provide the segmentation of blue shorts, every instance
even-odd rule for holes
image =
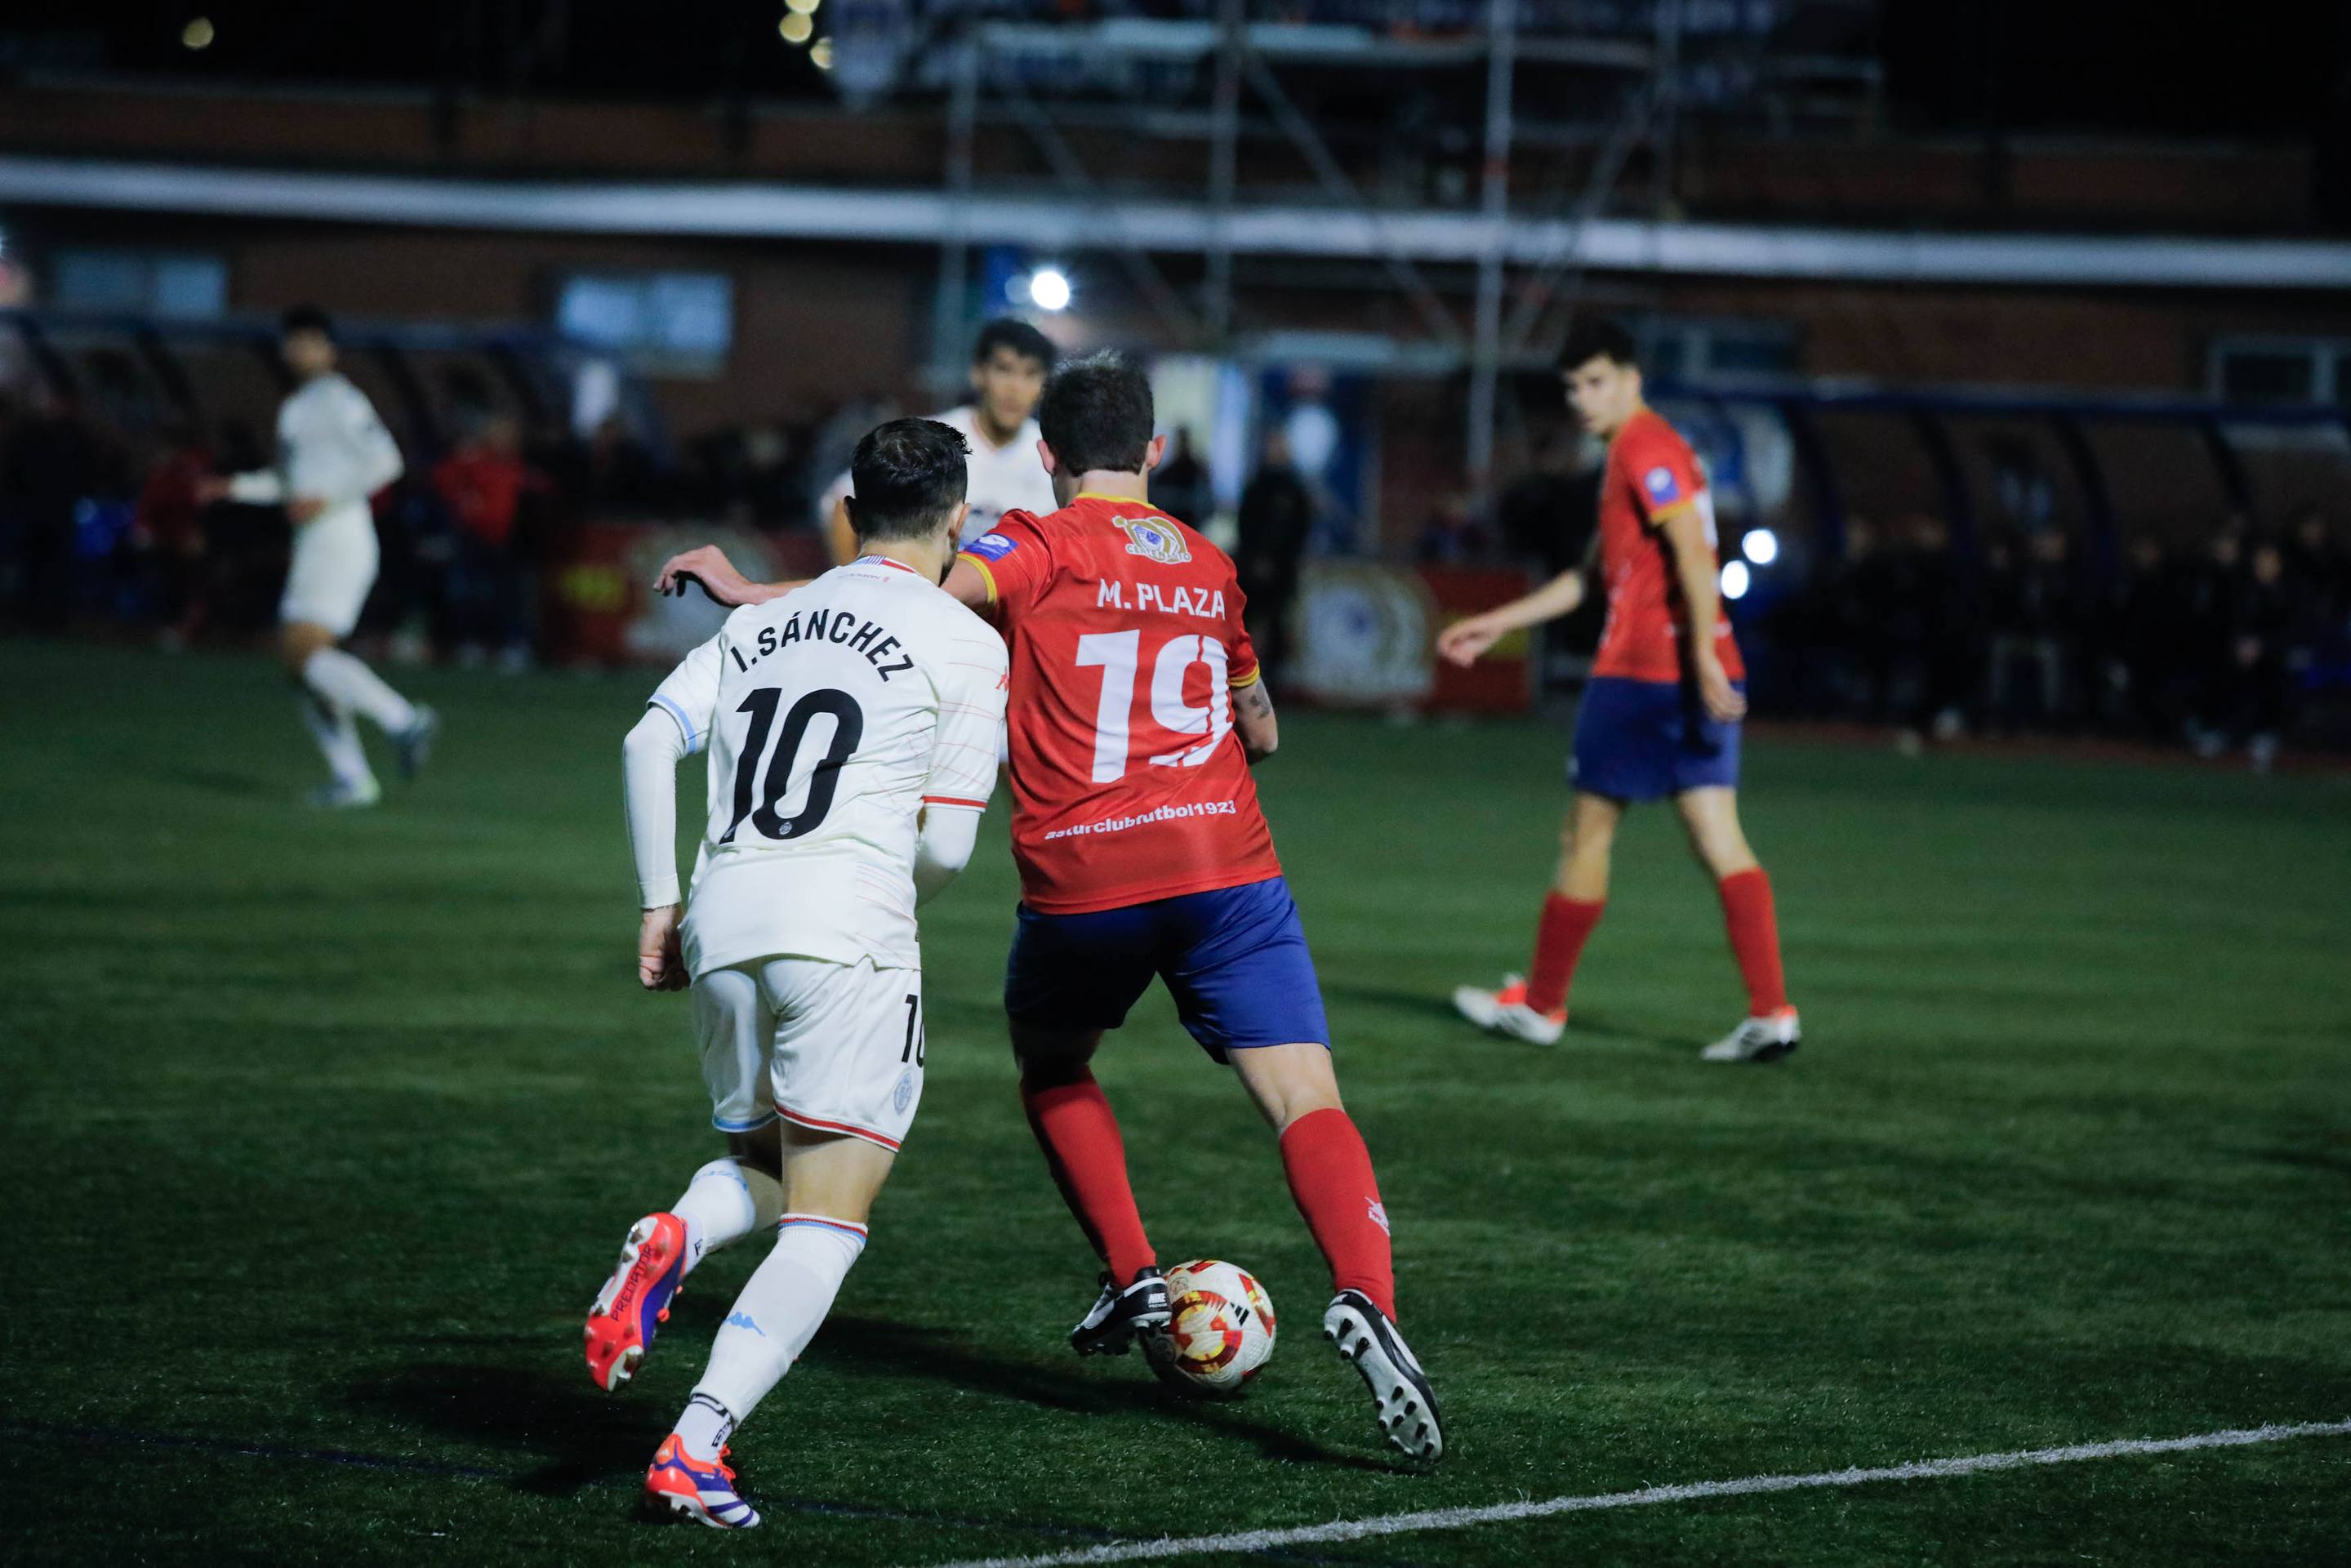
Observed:
[[[1619,677],[1595,677],[1587,684],[1575,725],[1569,779],[1577,790],[1623,801],[1649,801],[1705,787],[1738,787],[1741,726],[1710,719],[1691,683],[1649,682]]]
[[[1155,976],[1165,980],[1185,1028],[1211,1057],[1222,1063],[1229,1051],[1304,1042],[1330,1045],[1330,1034],[1317,977],[1286,880],[1279,878],[1097,912],[1050,915],[1022,906],[1006,972],[1006,1012],[1017,1022],[1068,1030],[1116,1029]]]

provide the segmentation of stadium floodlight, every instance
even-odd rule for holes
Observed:
[[[1040,309],[1050,312],[1058,312],[1067,308],[1071,301],[1072,288],[1067,275],[1057,267],[1040,267],[1033,272],[1029,280],[1029,292],[1031,301]]]
[[[789,12],[778,21],[778,33],[786,43],[796,46],[807,43],[813,34],[814,25],[809,16],[796,10]]]
[[[804,16],[812,16],[819,8],[821,0],[786,0],[787,9],[792,13]]]
[[[1776,535],[1771,529],[1759,528],[1748,531],[1742,539],[1741,549],[1748,561],[1758,567],[1771,565],[1778,558],[1781,549]]]
[[[1744,597],[1751,585],[1751,574],[1746,562],[1735,559],[1722,567],[1720,577],[1720,591],[1725,599],[1735,601]]]
[[[831,72],[834,66],[834,46],[831,37],[820,37],[814,42],[810,50],[810,60],[820,70]]]
[[[192,51],[201,51],[211,46],[216,36],[214,25],[208,17],[200,16],[187,22],[182,32],[181,40],[185,48]]]

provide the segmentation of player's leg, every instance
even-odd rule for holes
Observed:
[[[329,629],[308,622],[288,621],[279,625],[278,659],[296,687],[298,714],[328,765],[329,782],[310,793],[311,803],[334,809],[372,806],[381,799],[381,789],[373,774],[356,728],[351,708],[326,693],[306,677],[306,669],[313,656],[334,646],[335,635]]]
[[[1552,1044],[1562,1032],[1567,1018],[1567,998],[1580,954],[1604,911],[1615,837],[1625,802],[1587,790],[1577,790],[1562,824],[1559,858],[1553,881],[1540,913],[1533,956],[1526,977],[1508,977],[1498,991],[1463,986],[1453,995],[1457,1009],[1481,1028],[1536,1043]]]
[[[1395,1322],[1395,1280],[1388,1218],[1364,1141],[1341,1102],[1322,995],[1298,912],[1283,878],[1167,901],[1169,909],[1190,925],[1163,974],[1186,1030],[1216,1059],[1228,1063],[1276,1134],[1291,1196],[1331,1270],[1334,1296],[1324,1315],[1324,1332],[1367,1383],[1383,1432],[1406,1453],[1433,1460],[1443,1454],[1442,1428],[1434,1391]]]
[[[738,1293],[716,1337],[708,1364],[647,1472],[645,1493],[648,1502],[716,1527],[747,1528],[760,1522],[755,1509],[736,1491],[736,1472],[726,1461],[730,1437],[789,1371],[817,1333],[867,1240],[867,1217],[895,1155],[860,1136],[792,1127],[784,1131],[786,1210],[778,1225],[776,1245]]]
[[[708,1253],[776,1223],[783,1205],[778,1119],[768,1085],[768,1056],[777,1021],[760,988],[758,964],[712,970],[698,977],[691,993],[692,1018],[713,1106],[713,1124],[728,1140],[728,1155],[697,1169],[684,1193],[669,1208],[646,1214],[630,1227],[617,1262],[592,1304],[584,1329],[586,1364],[599,1386],[612,1392],[631,1378],[653,1342],[687,1276]]]
[[[1165,1323],[1167,1295],[1128,1179],[1123,1136],[1114,1112],[1089,1065],[1105,1030],[1118,1027],[1154,974],[1155,917],[1151,905],[1066,916],[1040,915],[1024,906],[1008,965],[1005,998],[1023,1107],[1052,1178],[1103,1266],[1097,1299],[1070,1335],[1078,1354],[1124,1354],[1138,1331]]]
[[[706,1370],[647,1474],[648,1499],[707,1524],[740,1529],[758,1518],[733,1489],[734,1472],[723,1463],[728,1437],[774,1388],[812,1340],[865,1244],[869,1214],[915,1113],[924,1069],[918,970],[786,958],[758,966],[762,998],[778,1019],[770,1084],[782,1120],[782,1211],[773,1249],[738,1294],[716,1338]]]
[[[394,740],[403,775],[412,777],[423,767],[440,726],[432,709],[410,703],[356,656],[337,645],[357,624],[377,573],[378,550],[371,520],[322,519],[298,531],[280,609],[282,658],[289,674],[322,701],[345,713],[367,717]]]
[[[1697,858],[1717,883],[1729,941],[1748,991],[1748,1015],[1740,1026],[1703,1052],[1708,1061],[1771,1061],[1792,1052],[1800,1040],[1798,1016],[1786,995],[1771,884],[1747,841],[1738,815],[1735,788],[1708,785],[1677,794],[1675,803]]]

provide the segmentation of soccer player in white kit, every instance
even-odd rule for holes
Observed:
[[[198,488],[198,500],[282,506],[294,531],[292,556],[279,609],[281,662],[302,690],[301,713],[329,768],[330,782],[311,791],[310,803],[332,809],[376,805],[381,795],[352,716],[363,714],[392,739],[402,773],[413,778],[424,762],[441,723],[431,707],[411,703],[339,643],[354,629],[379,571],[379,547],[369,498],[404,472],[400,450],[363,392],[336,371],[337,350],[331,318],[308,305],[288,310],[281,319],[281,355],[300,386],[282,404],[277,421],[278,465],[275,468],[204,481]]]
[[[976,340],[970,377],[972,402],[930,417],[963,434],[968,444],[967,498],[968,508],[959,544],[966,546],[988,533],[1003,514],[1019,509],[1045,516],[1060,507],[1038,449],[1042,432],[1034,414],[1056,357],[1055,344],[1033,326],[1010,317],[987,322]],[[844,471],[826,490],[816,507],[820,526],[825,528],[836,563],[854,557],[858,546],[841,503],[853,493],[853,474]]]
[[[870,432],[855,451],[857,559],[778,599],[737,611],[658,687],[625,746],[627,812],[643,907],[638,977],[649,990],[690,986],[703,1071],[729,1153],[701,1168],[672,1207],[636,1221],[585,1325],[590,1374],[608,1391],[632,1375],[687,1273],[714,1249],[768,1226],[778,1238],[719,1329],[705,1375],[646,1475],[647,1503],[721,1528],[758,1524],[724,1460],[728,1438],[809,1344],[866,1240],[868,1213],[916,1113],[926,1063],[916,911],[967,864],[995,777],[1005,717],[1008,655],[999,633],[939,587],[955,559],[965,507],[965,439],[938,422],[904,418]],[[708,823],[682,921],[674,862],[675,762],[708,748]]]

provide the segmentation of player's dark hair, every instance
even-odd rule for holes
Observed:
[[[987,361],[998,348],[1008,348],[1020,357],[1036,361],[1049,375],[1054,367],[1058,351],[1052,340],[1030,323],[1011,318],[999,318],[984,324],[974,345],[973,359],[975,365]]]
[[[1616,322],[1594,319],[1574,324],[1559,355],[1556,367],[1562,374],[1568,373],[1594,359],[1602,357],[1623,368],[1636,368],[1639,362],[1635,341],[1631,333]]]
[[[317,331],[332,341],[337,338],[333,318],[323,308],[314,304],[301,304],[285,310],[279,319],[280,337],[289,336],[299,331]]]
[[[904,417],[875,427],[859,442],[851,463],[852,492],[845,502],[852,528],[861,541],[921,538],[939,527],[966,497],[968,444],[962,434],[938,421]]]
[[[1143,470],[1155,423],[1154,398],[1148,376],[1136,361],[1113,350],[1103,350],[1075,361],[1055,374],[1044,392],[1038,413],[1044,442],[1052,450],[1061,469],[1074,476],[1092,471],[1137,473]]]

